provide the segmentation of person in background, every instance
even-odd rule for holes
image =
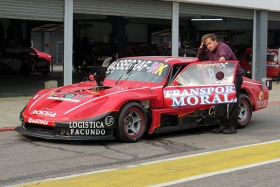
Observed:
[[[84,59],[83,52],[83,48],[80,38],[81,37],[77,37],[74,42],[73,45],[73,52],[74,50],[73,56],[74,64],[74,68],[77,72],[79,71],[79,67],[82,67],[82,63]]]
[[[224,37],[224,43],[228,45],[233,52],[235,53],[235,49],[234,45],[230,39],[229,37]]]
[[[276,84],[279,84],[280,78],[280,72],[279,70],[276,82]]]
[[[85,65],[88,66],[92,66],[92,49],[89,38],[85,36],[84,36],[82,40],[83,49],[84,59],[86,63]]]
[[[219,128],[212,129],[214,133],[219,133],[230,134],[237,133],[238,118],[239,112],[239,107],[238,100],[241,86],[243,82],[241,66],[238,64],[236,69],[236,73],[234,83],[236,91],[236,93],[237,103],[232,104],[232,108],[229,114],[229,117],[227,117],[227,104],[218,104],[216,108],[216,117],[220,120],[220,124]],[[233,52],[227,44],[218,41],[216,35],[214,34],[207,34],[201,37],[201,44],[199,48],[198,47],[197,55],[199,60],[202,61],[208,60],[215,61],[220,60],[218,61],[233,60],[237,60],[234,53]]]

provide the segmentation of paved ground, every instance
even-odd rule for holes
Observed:
[[[11,75],[0,75],[0,98],[7,97],[29,96],[33,95],[45,87],[45,82],[52,80],[56,80],[58,84],[58,86],[62,86],[63,84],[63,69],[61,65],[55,65],[53,69],[54,69],[53,73],[49,73],[51,74],[45,76],[40,73],[33,73],[29,75],[24,76],[24,75],[17,74]],[[73,72],[72,78],[72,82],[75,83],[83,81],[84,74],[81,72]]]
[[[5,75],[6,82],[2,77],[0,80],[0,115],[1,119],[0,124],[0,131],[6,130],[2,128],[18,126],[19,124],[19,114],[32,95],[36,93],[38,90],[43,89],[46,81],[51,80],[58,80],[58,86],[62,86],[63,81],[62,67],[57,65],[54,69],[54,73],[53,76],[49,75],[47,76],[43,76],[40,74],[33,74],[29,76],[11,75],[12,76]],[[269,102],[275,102],[280,101],[280,84],[273,83],[272,89],[270,92]],[[83,73],[78,73],[74,72],[73,75],[73,83],[77,82],[81,82],[83,79]]]

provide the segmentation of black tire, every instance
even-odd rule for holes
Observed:
[[[32,72],[31,71],[28,65],[27,64],[23,64],[21,65],[19,70],[22,75],[28,75]]]
[[[44,75],[48,75],[50,72],[50,63],[51,62],[47,61],[48,66],[48,70],[46,71],[45,71],[40,72]]]
[[[47,75],[51,72],[49,71],[40,72],[44,75]]]
[[[136,142],[143,136],[146,130],[147,124],[147,117],[145,111],[145,110],[142,105],[136,102],[132,102],[125,105],[124,105],[120,111],[118,118],[118,125],[116,129],[116,133],[115,134],[117,139],[123,142],[131,143]]]
[[[244,128],[250,123],[252,115],[252,105],[250,100],[248,96],[244,94],[241,93],[239,97],[239,112],[238,119],[239,123],[237,127],[240,129]]]

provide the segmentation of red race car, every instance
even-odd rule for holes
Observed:
[[[1,52],[0,53],[0,72],[19,72],[22,74],[27,75],[33,72],[40,72],[44,75],[46,75],[50,73],[50,67],[53,62],[51,55],[47,54],[48,53],[41,52],[34,48],[30,47],[9,47],[11,48],[6,48]]]
[[[267,77],[274,78],[278,76],[278,72],[280,71],[279,65],[280,61],[279,63],[278,49],[268,49],[267,52],[267,60],[266,64],[267,68]],[[252,73],[252,48],[247,48],[244,53],[240,56],[240,65],[245,71],[245,75],[250,78]]]
[[[143,56],[141,57],[129,57],[116,60],[108,67],[91,67],[90,80],[57,88],[45,89],[38,92],[27,104],[20,114],[21,125],[14,130],[25,136],[47,139],[76,140],[87,140],[115,138],[124,142],[134,142],[139,140],[145,133],[150,134],[169,132],[217,124],[215,109],[216,104],[229,103],[228,112],[232,103],[236,103],[234,82],[235,72],[237,61],[217,62],[198,62],[198,58],[190,57],[161,57]],[[252,112],[266,108],[268,101],[269,93],[265,83],[258,82],[245,77],[239,100],[240,111],[239,118],[239,128],[244,128],[250,123]]]

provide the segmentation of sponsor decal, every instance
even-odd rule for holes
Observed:
[[[107,70],[107,74],[108,72],[112,72],[116,70],[127,70],[133,67],[132,71],[141,71],[151,73],[156,75],[161,76],[163,71],[169,66],[168,64],[161,62],[145,60],[134,60],[130,59],[132,60],[117,60],[110,65]]]
[[[263,92],[261,92],[260,91],[259,96],[258,100],[259,99],[257,102],[257,106],[259,107],[263,107],[267,106],[268,100],[264,100],[264,96],[265,96]]]
[[[34,110],[30,113],[33,114],[34,114],[46,116],[55,117],[56,115],[56,113],[54,112],[45,111],[41,110]]]
[[[208,114],[210,116],[214,116],[215,114],[215,107],[213,106],[209,109]]]
[[[198,64],[197,66],[197,70],[207,69],[211,68],[209,69],[216,68],[226,68],[226,67],[228,63],[229,62],[224,62],[226,63],[216,63],[202,64]]]
[[[90,91],[92,92],[87,92],[94,95],[99,95],[101,93],[96,91]]]
[[[48,125],[48,121],[46,120],[37,119],[29,118],[28,121],[28,123],[39,124],[44,125]]]
[[[196,88],[177,90],[172,90],[164,91],[164,98],[170,98],[172,101],[171,107],[184,106],[188,106],[188,105],[192,106],[199,105],[211,104],[228,103],[236,103],[238,99],[234,98],[229,98],[230,93],[231,94],[235,94],[235,87],[233,86],[220,86],[216,87],[200,88]]]
[[[48,98],[46,99],[54,100],[67,101],[72,102],[76,102],[74,103],[81,102],[79,101],[83,98],[89,97],[93,97],[91,95],[85,94],[74,93],[58,92],[52,92]]]
[[[111,116],[107,116],[105,119],[105,125],[108,126],[112,126],[114,122],[114,118]]]
[[[78,136],[93,135],[105,135],[106,133],[105,129],[70,129],[70,135]]]
[[[104,123],[101,121],[97,121],[93,122],[71,122],[69,123],[70,135],[83,135],[81,136],[88,135],[105,135],[106,132],[104,128]]]

